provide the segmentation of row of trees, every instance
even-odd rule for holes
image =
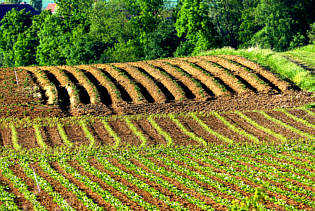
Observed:
[[[314,39],[315,19],[313,12],[315,8],[314,0],[180,0],[175,8],[166,8],[163,0],[103,0],[56,0],[58,8],[56,15],[44,10],[40,15],[33,16],[27,12],[11,10],[0,23],[0,64],[7,66],[81,64],[129,61],[194,54],[204,50],[226,46],[241,48],[256,46],[282,51],[306,44]]]

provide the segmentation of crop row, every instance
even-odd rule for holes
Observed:
[[[224,56],[220,57],[208,56],[200,57],[169,59],[142,62],[90,65],[46,67],[22,67],[21,69],[31,72],[36,78],[39,84],[46,92],[48,104],[59,104],[69,101],[70,106],[76,106],[80,104],[95,104],[102,103],[108,106],[116,106],[123,102],[141,103],[152,102],[162,103],[172,100],[180,100],[189,99],[204,100],[210,97],[215,97],[232,94],[253,93],[258,93],[274,91],[288,91],[290,84],[279,79],[267,70],[256,64],[239,57],[230,57]]]
[[[312,149],[312,142],[303,144],[296,142],[279,146],[272,145],[248,146],[237,145],[233,146],[214,146],[207,148],[181,148],[177,147],[151,148],[140,150],[135,148],[126,150],[86,149],[75,151],[44,152],[40,151],[21,155],[14,154],[2,156],[0,161],[0,193],[1,208],[13,210],[25,209],[25,204],[29,205],[28,209],[41,210],[50,210],[53,205],[54,209],[69,210],[105,210],[109,209],[124,210],[142,209],[153,210],[167,209],[184,210],[228,210],[244,208],[248,210],[255,209],[298,210],[311,209],[315,206],[313,200],[314,172],[304,171],[309,161],[292,164],[292,155],[300,158],[308,154],[308,150]],[[280,164],[274,161],[276,157],[283,160]],[[314,165],[314,160],[309,163]],[[286,150],[286,154],[280,152]],[[18,202],[23,200],[24,204]]]
[[[151,142],[164,143],[169,146],[173,144],[185,145],[190,144],[200,144],[206,146],[212,143],[210,136],[222,144],[232,144],[243,140],[249,143],[271,142],[267,140],[272,138],[273,142],[288,142],[293,139],[291,134],[295,134],[296,139],[311,140],[315,139],[314,126],[311,115],[307,115],[305,119],[294,115],[294,111],[286,110],[282,110],[276,111],[235,112],[223,113],[214,112],[206,113],[172,114],[141,116],[125,116],[114,119],[98,118],[74,119],[71,123],[63,122],[60,120],[53,124],[47,125],[43,122],[35,121],[24,128],[21,125],[10,122],[5,129],[2,129],[2,143],[13,146],[17,151],[23,148],[40,147],[42,148],[53,147],[57,145],[65,145],[71,147],[78,144],[89,145],[91,148],[97,145],[111,145],[116,148],[121,145],[138,145],[142,147],[153,144]]]

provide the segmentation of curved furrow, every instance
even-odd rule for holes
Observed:
[[[128,94],[132,99],[133,103],[138,104],[145,102],[146,102],[145,98],[144,98],[139,89],[133,82],[133,81],[121,72],[116,69],[110,65],[106,64],[96,64],[98,65],[93,65],[94,67],[99,68],[103,70],[108,73],[123,86],[126,90]]]
[[[282,91],[286,91],[290,89],[292,87],[289,83],[282,80],[277,77],[271,72],[258,64],[248,60],[242,57],[230,55],[221,55],[221,57],[229,59],[247,67],[253,70],[262,76],[277,87]]]
[[[90,97],[91,104],[96,104],[101,102],[100,97],[100,93],[98,93],[96,86],[94,86],[84,73],[75,67],[67,66],[61,66],[57,68],[59,68],[68,72],[72,74],[79,82],[85,89],[88,93]]]
[[[161,84],[160,87],[163,86],[161,89],[167,98],[167,100],[171,100],[175,99],[176,100],[180,100],[185,98],[185,94],[181,87],[175,82],[167,75],[155,68],[153,66],[143,62],[134,62],[129,64],[143,70],[153,78],[154,78],[155,82],[157,85]]]
[[[197,68],[192,67],[190,64],[182,60],[174,59],[170,59],[172,60],[166,60],[173,65],[175,65],[182,69],[200,81],[208,87],[215,96],[219,96],[227,94],[218,86],[218,85],[211,76],[201,70]]]
[[[210,61],[218,64],[227,69],[228,69],[235,74],[240,76],[242,78],[259,92],[266,93],[270,92],[271,91],[271,87],[261,83],[261,80],[258,80],[256,75],[247,71],[246,70],[246,69],[236,65],[232,63],[228,60],[223,58],[211,56],[204,56],[206,57],[201,57],[208,61]]]
[[[244,88],[239,80],[232,76],[227,73],[224,69],[217,67],[213,65],[209,62],[203,60],[199,58],[186,58],[188,59],[183,58],[183,60],[187,60],[187,61],[192,63],[211,73],[215,76],[219,78],[227,85],[235,91],[236,93],[240,94],[248,92],[248,90]]]
[[[33,73],[44,90],[45,90],[47,98],[48,98],[47,103],[52,105],[54,104],[58,104],[58,92],[56,86],[48,79],[46,74],[41,70],[35,67],[22,67],[18,69],[20,69],[32,72]]]
[[[164,62],[155,60],[156,61],[146,61],[150,64],[168,73],[173,79],[173,81],[176,81],[181,86],[185,93],[187,99],[206,99],[207,97],[203,95],[204,90],[202,88],[198,87],[196,83],[187,75],[181,72],[171,65]]]
[[[79,92],[74,83],[72,83],[65,73],[59,69],[55,67],[39,67],[41,70],[46,71],[47,71],[53,74],[59,82],[61,86],[65,88],[67,91],[69,95],[70,99],[70,106],[76,106],[80,104],[81,103],[80,101]]]
[[[130,64],[124,63],[116,63],[112,65],[116,66],[118,68],[122,69],[125,71],[134,78],[136,82],[143,85],[143,86],[146,90],[153,98],[155,102],[161,103],[166,101],[166,98],[162,91],[159,88],[154,82],[153,80],[152,80],[148,77],[140,72],[138,68],[128,65]]]
[[[124,102],[121,97],[120,91],[119,91],[117,87],[100,69],[87,65],[78,65],[80,66],[76,66],[76,67],[89,73],[96,79],[96,83],[99,83],[99,86],[101,86],[105,88],[110,96],[112,104],[119,104]],[[102,103],[104,103],[107,105],[111,103],[107,103],[108,99],[105,100],[107,101]],[[104,92],[100,93],[102,95],[103,93]]]

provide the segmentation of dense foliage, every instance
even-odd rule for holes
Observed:
[[[314,0],[213,0],[180,0],[175,8],[168,8],[163,0],[111,0],[107,1],[77,0],[56,0],[58,7],[57,14],[52,14],[46,11],[39,15],[33,16],[22,11],[18,12],[14,10],[8,13],[0,22],[0,65],[4,66],[81,64],[129,61],[195,54],[201,51],[226,46],[241,48],[256,46],[282,51],[306,44],[314,42],[314,25],[315,17],[312,13],[315,9]],[[30,3],[39,11],[41,1],[34,0]]]

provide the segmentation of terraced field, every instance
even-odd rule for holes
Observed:
[[[221,55],[167,59],[137,62],[72,66],[40,67],[20,67],[15,70],[1,69],[0,75],[0,210],[268,210],[314,210],[314,170],[315,112],[314,107],[305,105],[315,104],[313,92],[303,91],[289,81],[283,80],[266,68],[239,56]]]

